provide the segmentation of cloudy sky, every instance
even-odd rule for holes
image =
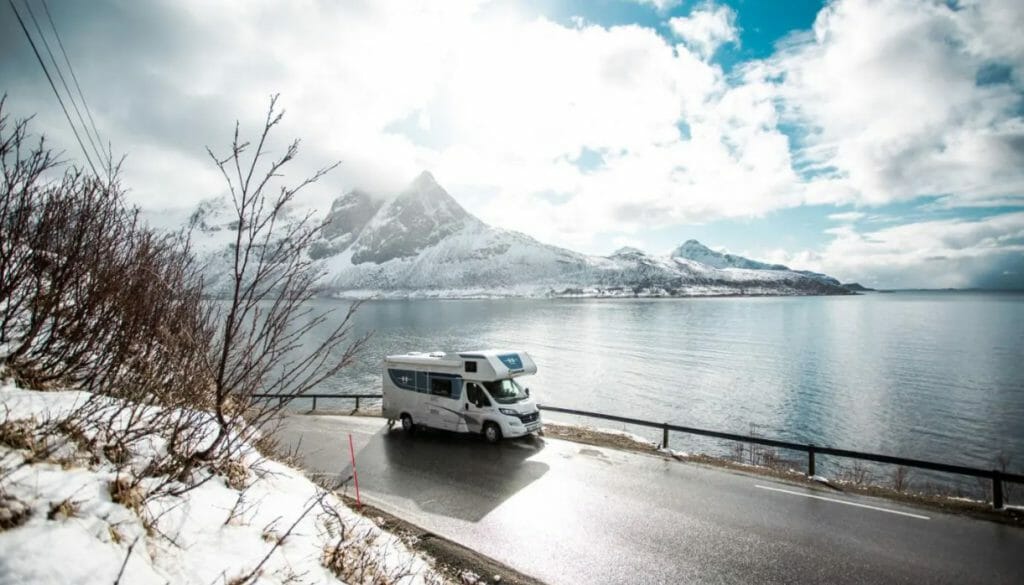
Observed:
[[[625,244],[664,254],[690,237],[717,248],[884,287],[1024,287],[1024,5],[1018,0],[675,1],[671,0],[450,0],[420,3],[407,0],[47,1],[101,135],[126,159],[124,176],[132,200],[156,216],[191,206],[224,190],[204,148],[224,149],[237,118],[249,132],[258,127],[270,93],[280,93],[287,115],[276,149],[289,138],[302,137],[301,161],[290,177],[339,159],[342,165],[307,195],[304,204],[324,210],[332,198],[356,186],[384,193],[397,190],[426,168],[467,208],[485,221],[583,252],[606,254]],[[34,125],[77,162],[83,156],[9,5],[0,6],[0,86],[14,115],[36,114]],[[47,27],[42,0],[15,0],[25,18],[32,12]]]

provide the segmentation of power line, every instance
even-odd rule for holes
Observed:
[[[54,68],[80,123],[89,143],[92,147],[98,161],[101,165],[104,157],[89,131],[84,118],[70,89],[67,83],[60,66],[55,57],[52,51],[44,33],[30,5],[27,0],[21,0],[24,4]],[[108,180],[110,179],[108,172]]]
[[[95,176],[99,176],[71,118],[69,113],[43,60],[19,12],[14,4],[13,0],[9,0],[10,5],[15,14],[17,19],[37,58],[66,117],[87,161]]]
[[[59,47],[67,65],[80,98],[90,122],[94,134],[98,143],[102,148],[103,143],[101,139],[92,114],[81,88],[73,67],[64,48],[61,38],[48,7],[48,0],[42,0],[43,7],[51,27],[57,40]],[[104,154],[108,165],[107,171],[109,179],[112,173],[110,166],[112,163],[112,154],[109,143],[107,150]]]

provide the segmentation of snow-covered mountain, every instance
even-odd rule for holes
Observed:
[[[336,200],[324,221],[323,237],[309,252],[325,272],[321,285],[326,293],[344,296],[437,297],[579,295],[604,296],[628,295],[667,296],[747,294],[849,294],[832,278],[715,252],[691,239],[668,257],[653,256],[634,248],[622,248],[609,257],[589,256],[539,242],[523,234],[489,226],[467,212],[425,171],[407,188],[392,198],[378,197],[356,189]]]
[[[786,266],[778,264],[770,264],[731,254],[714,251],[696,240],[691,239],[685,242],[673,252],[672,256],[692,260],[716,268],[736,268],[758,270],[787,271],[794,272],[808,276],[836,286],[841,285],[838,280],[821,273],[802,270],[793,270]]]

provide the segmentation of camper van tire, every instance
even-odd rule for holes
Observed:
[[[500,427],[495,422],[486,422],[483,428],[483,434],[485,439],[488,443],[495,444],[501,441],[502,435]]]
[[[410,433],[415,432],[415,426],[413,421],[410,415],[406,414],[401,414],[401,422],[403,431]]]

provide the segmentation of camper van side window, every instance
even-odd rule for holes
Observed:
[[[465,369],[465,372],[469,373],[473,373],[477,372],[477,361],[465,361],[464,365]]]
[[[430,394],[447,397],[452,397],[452,380],[443,378],[430,378]]]
[[[480,407],[485,407],[490,406],[490,402],[486,396],[486,395],[478,385],[470,382],[467,386],[467,398],[469,402]]]

